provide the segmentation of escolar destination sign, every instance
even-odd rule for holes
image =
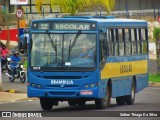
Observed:
[[[53,25],[53,29],[56,30],[88,30],[95,29],[95,24],[87,23],[54,23]]]
[[[60,31],[71,30],[96,30],[96,23],[90,22],[92,23],[87,22],[89,23],[85,22],[66,22],[68,23],[64,22],[55,22],[46,21],[42,22],[34,22],[32,25],[33,28],[31,29],[38,30],[53,30],[57,31],[56,30]]]

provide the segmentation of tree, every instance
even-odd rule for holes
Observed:
[[[55,5],[59,5],[61,8],[61,12],[66,13],[70,13],[68,14],[75,16],[73,15],[77,15],[80,12],[87,8],[91,8],[92,9],[98,6],[102,7],[105,11],[109,14],[112,9],[113,11],[115,4],[115,0],[36,0],[35,4],[38,12],[41,13],[41,8],[42,4],[51,4],[52,8],[56,7],[55,6]]]
[[[5,18],[5,14],[2,9],[0,9],[0,24],[1,22],[0,26],[4,28],[6,28],[7,32],[7,40],[6,44],[7,48],[10,47],[10,39],[9,28],[8,23]],[[1,8],[1,5],[0,7]]]
[[[160,74],[160,28],[154,28],[153,32],[153,36],[156,41],[156,47],[157,61],[157,70]]]

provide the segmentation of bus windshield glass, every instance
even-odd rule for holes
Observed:
[[[32,40],[31,59],[31,67],[36,70],[37,68],[41,68],[41,70],[45,69],[50,68],[50,70],[62,70],[62,68],[64,68],[68,70],[73,70],[77,69],[78,70],[82,70],[87,68],[91,69],[95,68],[95,62],[96,54],[95,56],[96,44],[96,34],[84,34],[80,32],[72,34],[59,34],[47,33],[47,32],[43,34],[35,33],[37,34],[32,34]]]

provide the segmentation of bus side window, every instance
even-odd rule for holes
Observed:
[[[136,40],[135,35],[136,37],[134,29],[131,29],[131,38],[132,50],[132,55],[135,55],[137,50],[136,49]]]
[[[122,29],[118,29],[118,33],[119,41],[118,40],[119,44],[119,48],[120,56],[122,56],[126,53],[123,52],[125,52],[124,47],[124,30]]]
[[[109,56],[113,56],[113,44],[112,40],[113,40],[112,36],[111,29],[108,29],[107,32],[107,48],[108,46],[107,51],[107,55]]]
[[[99,45],[100,49],[100,68],[102,69],[104,67],[106,56],[106,35],[105,31],[104,31],[100,29],[99,31],[100,33],[99,37],[101,38],[99,38],[100,42],[100,47]]]
[[[147,29],[142,29],[141,38],[142,36],[142,54],[147,54],[148,52],[148,51],[147,48],[148,50],[147,45],[147,41],[148,37],[147,39],[147,33],[148,33]]]

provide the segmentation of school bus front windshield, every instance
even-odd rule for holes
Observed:
[[[95,60],[96,56],[95,52],[96,48],[96,34],[82,34],[78,32],[79,33],[73,34],[52,34],[48,33],[42,34],[35,33],[37,34],[32,34],[32,40],[31,59],[31,63],[30,65],[33,70],[61,70],[65,68],[65,70],[86,70],[86,68],[89,68],[90,70],[95,68]]]

